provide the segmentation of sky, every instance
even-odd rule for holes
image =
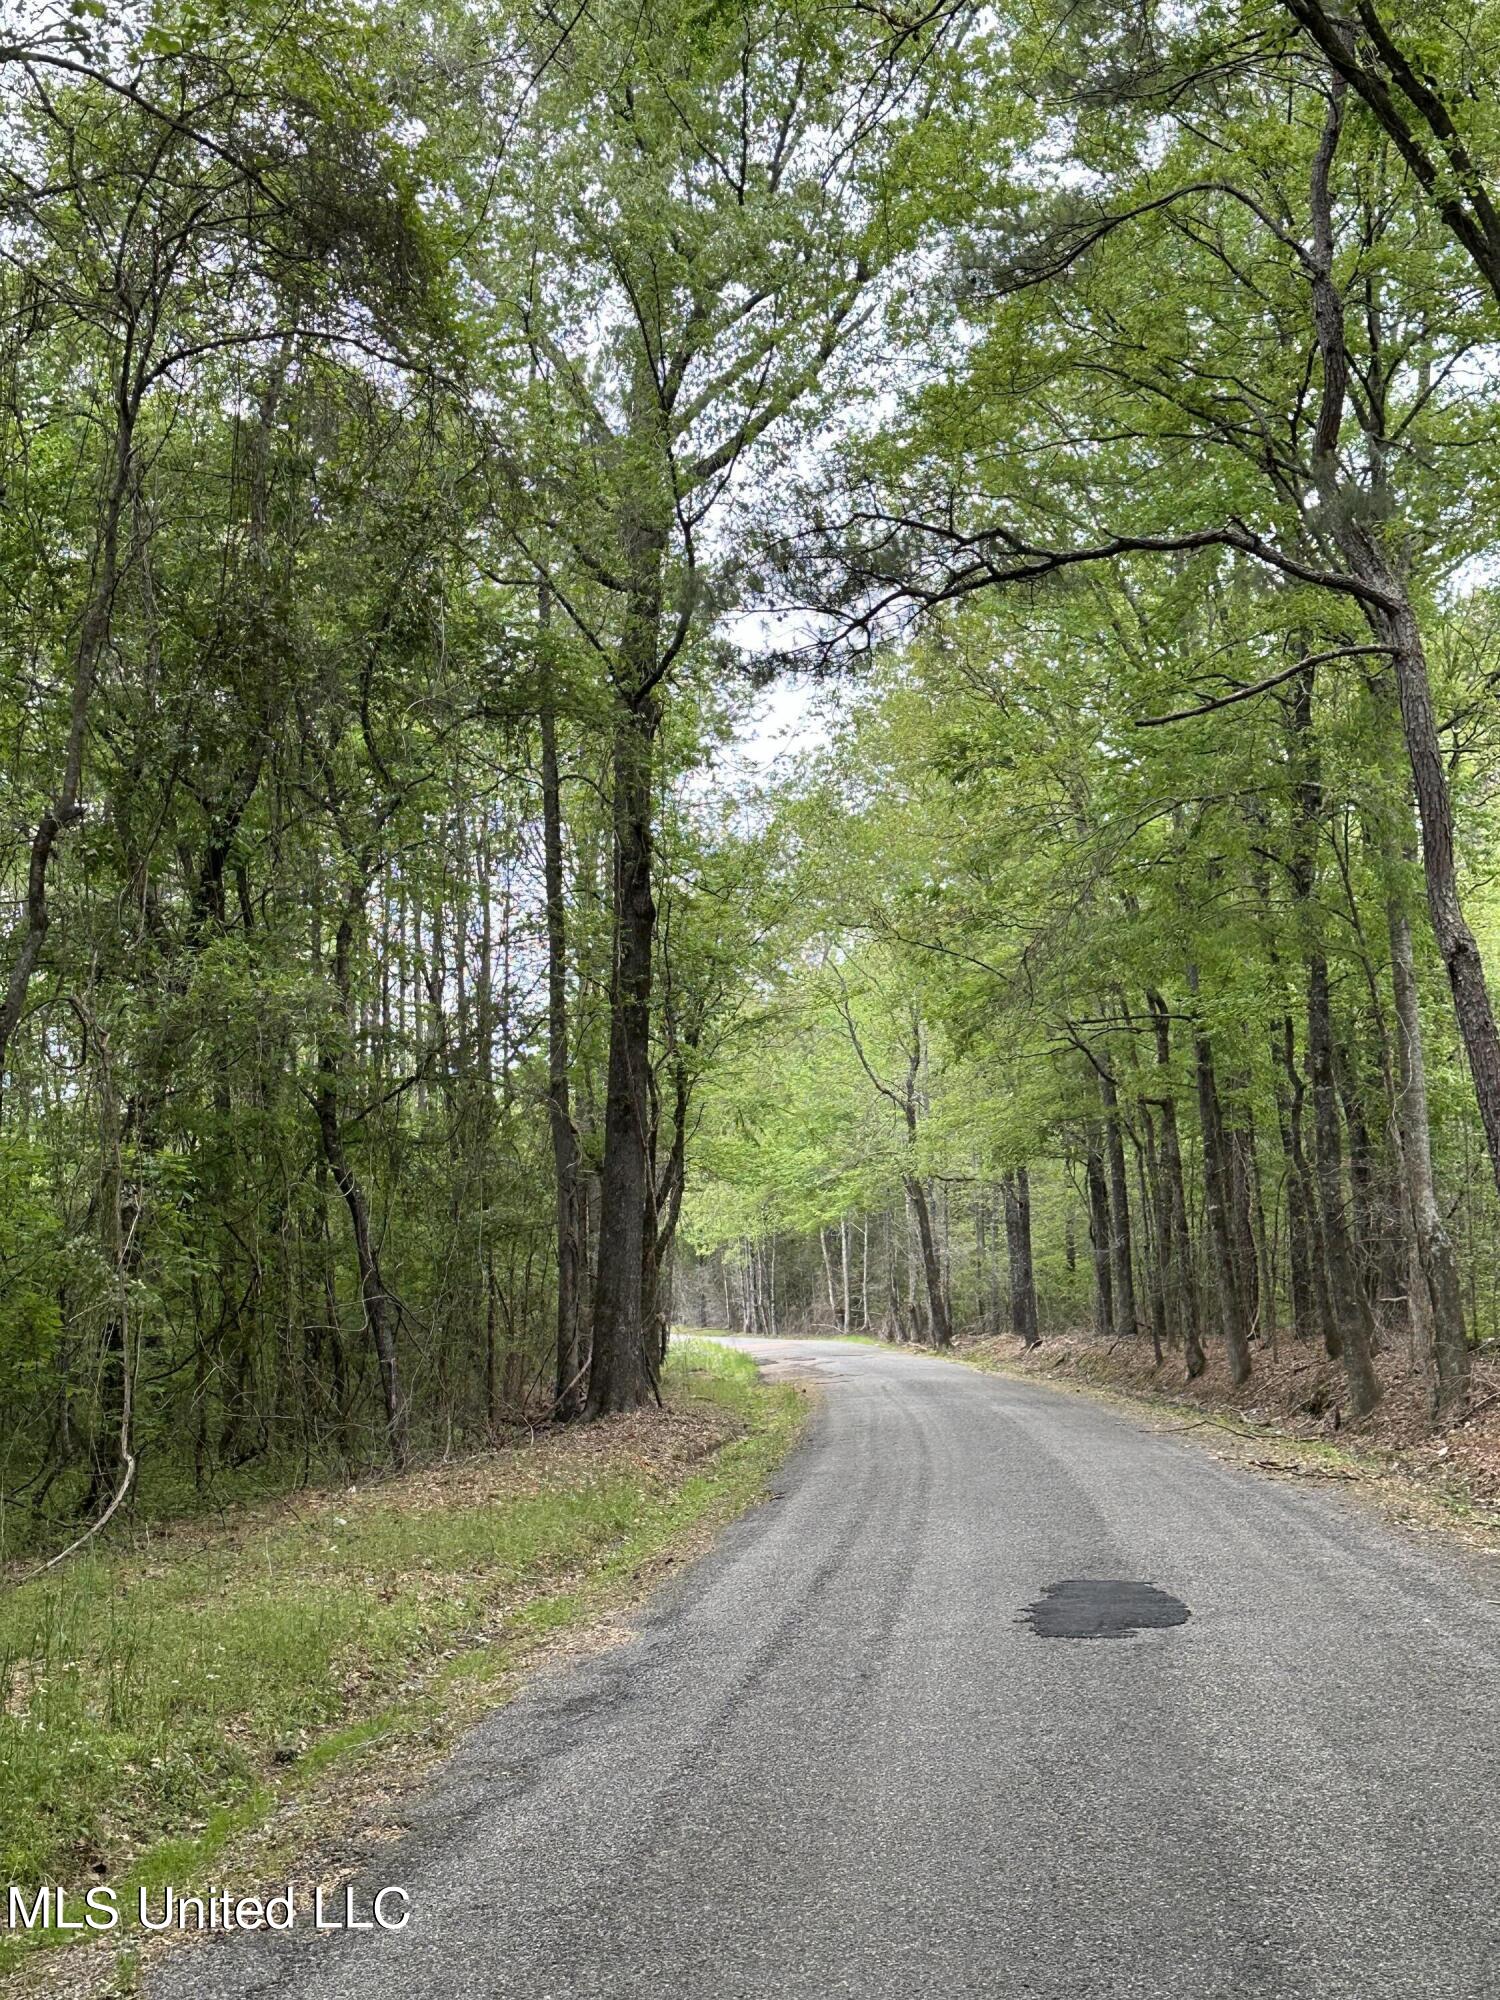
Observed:
[[[771,775],[779,761],[805,750],[821,747],[829,742],[829,729],[820,708],[827,700],[827,689],[809,682],[780,679],[763,693],[737,731],[730,767],[763,778]]]

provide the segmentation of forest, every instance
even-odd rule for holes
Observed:
[[[1492,11],[1402,0],[1209,0],[1186,6],[877,0],[72,0],[6,0],[0,26],[0,1557],[65,1544],[124,1508],[181,1509],[651,1404],[673,1326],[842,1332],[945,1348],[969,1333],[1084,1331],[1148,1347],[1168,1377],[1246,1380],[1284,1340],[1339,1361],[1346,1421],[1376,1408],[1390,1356],[1419,1371],[1434,1421],[1463,1413],[1475,1352],[1500,1339],[1500,1039],[1495,1020],[1500,649],[1500,39]]]

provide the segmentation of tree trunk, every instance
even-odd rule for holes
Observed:
[[[366,1326],[377,1361],[392,1461],[398,1470],[406,1464],[408,1435],[407,1410],[400,1383],[391,1309],[372,1236],[367,1200],[360,1182],[350,1166],[343,1144],[337,1110],[334,1063],[330,1056],[320,1060],[320,1088],[316,1105],[323,1152],[332,1178],[345,1203],[353,1233]]]
[[[1325,1248],[1332,1303],[1354,1415],[1363,1416],[1377,1405],[1381,1393],[1373,1366],[1374,1328],[1369,1305],[1355,1266],[1345,1215],[1339,1111],[1333,1069],[1331,1018],[1326,960],[1315,954],[1308,967],[1308,1059],[1313,1097],[1315,1152]]]
[[[588,1410],[591,1415],[634,1409],[651,1396],[655,1371],[643,1321],[642,1279],[648,1194],[648,1071],[655,908],[652,891],[652,762],[659,709],[650,697],[619,703],[613,741],[614,801],[613,966],[610,990],[610,1032],[593,1335]]]
[[[1457,1258],[1437,1203],[1432,1158],[1420,1003],[1410,926],[1400,904],[1392,899],[1387,909],[1396,1020],[1398,1108],[1407,1189],[1412,1209],[1420,1276],[1425,1285],[1429,1310],[1423,1317],[1430,1332],[1434,1415],[1448,1420],[1462,1411],[1469,1395],[1470,1357],[1464,1325]]]
[[[1160,1117],[1160,1168],[1165,1190],[1165,1207],[1168,1226],[1167,1244],[1162,1253],[1171,1273],[1170,1284],[1175,1322],[1183,1344],[1188,1380],[1200,1377],[1206,1364],[1201,1337],[1199,1307],[1175,1100],[1168,1087],[1157,1101]],[[1165,1085],[1170,1085],[1171,1052],[1168,1008],[1161,994],[1148,990],[1146,998],[1154,1020],[1157,1068]]]
[[[391,1459],[398,1470],[406,1464],[408,1446],[408,1413],[399,1373],[391,1301],[384,1282],[372,1233],[367,1197],[346,1153],[338,1104],[339,1059],[326,1039],[318,1060],[319,1079],[316,1112],[323,1157],[350,1217],[366,1327],[378,1365]],[[362,908],[365,890],[363,881],[349,892],[335,935],[334,980],[340,1006],[340,1024],[346,1035],[353,1031],[351,956],[356,918]]]
[[[1164,1346],[1170,1338],[1167,1305],[1167,1275],[1169,1234],[1165,1190],[1160,1170],[1155,1130],[1149,1107],[1143,1102],[1139,1106],[1141,1140],[1137,1147],[1138,1189],[1146,1243],[1145,1268],[1148,1284],[1154,1356],[1158,1368],[1164,1359]]]
[[[868,1331],[870,1324],[869,1299],[869,1218],[867,1213],[862,1216],[860,1293],[862,1331]]]
[[[909,1214],[915,1225],[927,1298],[929,1323],[934,1344],[943,1349],[952,1345],[952,1333],[940,1259],[926,1189],[918,1174],[908,1171],[904,1176]],[[902,1100],[908,1151],[914,1155],[918,1137],[918,1081],[921,1063],[922,1039],[919,1019],[914,1014],[911,1050]]]
[[[1356,1271],[1378,1328],[1377,1306],[1379,1302],[1383,1228],[1376,1188],[1377,1175],[1363,1100],[1349,1047],[1334,1041],[1334,1075],[1337,1096],[1343,1110],[1348,1147],[1352,1249]]]
[[[556,1289],[554,1415],[563,1422],[579,1413],[585,1400],[584,1377],[586,1365],[580,1326],[580,1307],[584,1274],[580,1219],[580,1149],[570,1105],[565,884],[563,857],[563,827],[555,717],[549,688],[539,716],[541,741],[548,1016],[548,1114],[554,1166]],[[542,621],[546,620],[547,598],[542,592]]]
[[[645,1328],[654,1382],[666,1357],[670,1336],[671,1272],[686,1175],[686,1154],[691,1088],[688,1060],[683,1048],[673,1052],[671,1063],[672,1093],[671,1144],[659,1177],[656,1161],[656,1133],[654,1125],[648,1146],[648,1205],[643,1232],[642,1324]],[[669,1273],[665,1302],[662,1296],[661,1278],[664,1272]]]
[[[1260,1333],[1261,1308],[1253,1216],[1253,1136],[1237,1125],[1225,1130],[1223,1146],[1229,1221],[1234,1260],[1236,1286],[1243,1304],[1247,1333],[1252,1338]]]
[[[1031,1213],[1028,1169],[1024,1165],[1001,1177],[1005,1212],[1009,1279],[1011,1330],[1028,1349],[1039,1344],[1038,1315],[1035,1287],[1031,1232]]]
[[[69,719],[59,786],[37,822],[30,845],[25,900],[19,922],[8,941],[13,956],[0,1011],[0,1095],[3,1091],[10,1042],[25,1010],[28,992],[51,920],[46,885],[51,858],[60,836],[84,817],[81,795],[88,717],[100,664],[109,640],[115,595],[120,583],[119,531],[134,470],[133,439],[139,399],[126,375],[119,384],[112,457],[88,595],[74,657]]]
[[[1278,1127],[1282,1150],[1287,1219],[1288,1277],[1294,1337],[1300,1340],[1312,1339],[1319,1330],[1312,1276],[1312,1246],[1306,1198],[1305,1164],[1300,1158],[1300,1133],[1294,1141],[1291,1117],[1292,1094],[1286,1082],[1278,1077],[1276,1091]],[[1271,1058],[1278,1071],[1284,1061],[1280,1036],[1271,1035]]]
[[[948,1319],[948,1301],[942,1289],[942,1267],[938,1261],[938,1243],[932,1232],[932,1209],[928,1204],[928,1195],[920,1180],[908,1180],[908,1193],[912,1199],[912,1213],[916,1218],[916,1237],[922,1249],[922,1275],[926,1280],[928,1299],[928,1323],[932,1328],[932,1341],[941,1348],[950,1348],[954,1342],[954,1331]]]
[[[1205,1205],[1222,1329],[1231,1380],[1237,1387],[1250,1379],[1251,1365],[1244,1301],[1237,1282],[1235,1253],[1229,1215],[1224,1135],[1211,1047],[1206,1035],[1195,1035],[1196,1081],[1204,1160]]]
[[[839,1309],[832,1260],[827,1238],[827,1230],[820,1227],[818,1233],[823,1265],[832,1326],[836,1332],[839,1326]]]
[[[1105,1116],[1104,1124],[1109,1177],[1111,1220],[1110,1255],[1115,1337],[1134,1339],[1138,1332],[1127,1178],[1117,1092],[1113,1077],[1101,1069],[1098,1080]]]
[[[1342,1338],[1330,1288],[1330,1273],[1317,1173],[1306,1152],[1302,1136],[1302,1122],[1307,1086],[1295,1064],[1295,1030],[1289,1017],[1284,1025],[1283,1060],[1292,1087],[1288,1111],[1290,1145],[1307,1219],[1310,1279],[1317,1325],[1329,1358],[1340,1358],[1342,1351]]]
[[[485,1395],[487,1428],[492,1439],[497,1436],[500,1416],[500,1396],[497,1285],[492,1244],[487,1243],[485,1253]]]
[[[924,1186],[918,1177],[909,1176],[905,1183],[917,1235],[927,1301],[929,1323],[934,1344],[940,1348],[952,1346],[952,1334],[942,1282],[942,1276],[929,1204]]]
[[[1314,320],[1325,380],[1315,435],[1314,474],[1334,539],[1352,574],[1377,596],[1363,600],[1361,609],[1374,639],[1389,650],[1422,834],[1422,863],[1433,930],[1447,975],[1483,1126],[1493,1179],[1500,1190],[1500,1041],[1480,953],[1463,912],[1456,869],[1451,798],[1421,633],[1405,581],[1380,534],[1370,528],[1362,494],[1346,491],[1336,456],[1349,374],[1343,299],[1333,275],[1335,241],[1330,172],[1342,131],[1342,108],[1346,79],[1359,76],[1345,29],[1339,28],[1324,45],[1332,67],[1323,138],[1313,158],[1309,204],[1314,239],[1309,259]],[[1376,452],[1385,440],[1372,432],[1369,409],[1356,407]]]
[[[1422,858],[1433,929],[1448,977],[1486,1139],[1492,1174],[1500,1189],[1500,1042],[1480,952],[1462,911],[1455,868],[1451,800],[1433,709],[1425,656],[1417,624],[1403,591],[1400,610],[1382,622],[1393,646],[1398,692],[1422,830]]]
[[[1086,1179],[1089,1207],[1089,1227],[1094,1275],[1094,1319],[1096,1336],[1108,1339],[1112,1329],[1114,1316],[1111,1273],[1111,1252],[1112,1228],[1109,1207],[1109,1200],[1102,1159],[1091,1133],[1086,1154]]]
[[[887,1313],[890,1330],[886,1338],[903,1341],[908,1337],[901,1313],[896,1269],[894,1216],[888,1209],[885,1218]]]

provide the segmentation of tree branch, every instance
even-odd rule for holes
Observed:
[[[1336,659],[1374,655],[1390,655],[1394,647],[1378,644],[1366,644],[1341,647],[1305,657],[1292,665],[1254,684],[1239,688],[1231,694],[1188,708],[1152,717],[1137,718],[1134,727],[1152,728],[1213,713],[1266,693],[1307,670]]]

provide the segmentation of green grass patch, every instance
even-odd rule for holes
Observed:
[[[128,1911],[141,1884],[191,1888],[227,1842],[319,1771],[393,1731],[438,1725],[461,1690],[505,1678],[534,1647],[627,1593],[642,1564],[754,1500],[797,1432],[806,1405],[793,1388],[762,1382],[750,1358],[705,1342],[676,1341],[667,1368],[668,1415],[621,1420],[351,1492],[322,1492],[250,1511],[220,1529],[191,1528],[84,1555],[0,1597],[0,1877],[16,1884],[109,1882]],[[0,1935],[0,1972],[52,1933]]]

